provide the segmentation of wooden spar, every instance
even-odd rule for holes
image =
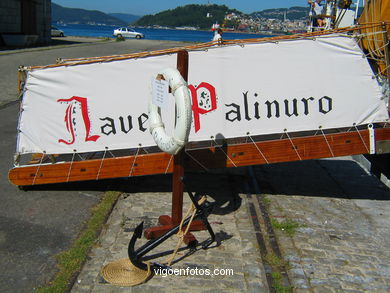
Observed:
[[[216,168],[222,168],[238,166],[245,166],[263,164],[295,161],[299,160],[296,150],[302,160],[325,158],[332,157],[331,148],[334,156],[341,156],[363,154],[367,154],[369,146],[369,135],[368,130],[360,130],[359,132],[355,131],[321,135],[291,138],[291,142],[288,138],[283,139],[244,143],[226,146],[223,151],[218,147],[211,147],[194,150],[187,150],[184,155],[184,159],[186,170],[191,171]],[[101,164],[101,159],[60,163],[18,167],[11,169],[9,173],[9,179],[14,185],[24,186],[92,180],[95,180]],[[173,173],[173,167],[170,163],[171,155],[162,153],[154,153],[112,158],[105,158],[99,174],[99,179],[129,177],[129,170],[135,161],[132,176],[138,176],[169,173]],[[390,141],[390,128],[375,128],[375,142]],[[227,159],[226,154],[234,163]],[[264,157],[260,153],[260,149]],[[365,143],[362,142],[362,137]]]

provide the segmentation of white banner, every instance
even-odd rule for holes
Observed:
[[[189,52],[189,86],[192,96],[193,120],[190,141],[201,141],[223,136],[229,138],[276,133],[302,131],[335,128],[385,121],[388,117],[385,99],[362,52],[353,39],[345,36],[329,36],[308,40],[298,40],[240,46],[217,47],[203,51]],[[103,63],[33,70],[28,75],[20,120],[17,151],[21,153],[43,152],[58,153],[84,152],[132,148],[155,145],[148,129],[148,102],[151,97],[150,90],[151,79],[162,69],[176,66],[176,56],[161,56]],[[169,132],[173,130],[174,102],[173,96],[167,108],[162,110],[162,116]]]

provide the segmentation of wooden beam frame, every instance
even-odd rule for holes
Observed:
[[[217,168],[226,168],[237,166],[245,166],[262,164],[314,159],[362,154],[367,154],[369,147],[369,135],[368,130],[360,130],[340,133],[291,138],[264,141],[243,143],[221,147],[216,146],[194,150],[185,150],[184,155],[184,164],[187,171]],[[110,158],[91,160],[37,165],[16,167],[10,170],[9,179],[14,185],[25,186],[103,179],[128,177],[132,168],[132,176],[138,176],[169,173],[173,173],[173,165],[171,161],[171,155],[162,152],[156,153]],[[390,140],[390,128],[376,128],[375,133],[376,142]]]

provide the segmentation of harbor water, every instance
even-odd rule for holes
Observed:
[[[185,41],[192,42],[207,42],[212,40],[214,32],[210,31],[195,30],[173,29],[142,28],[135,28],[135,30],[144,34],[146,39],[153,40]],[[56,25],[56,27],[64,31],[66,36],[100,37],[104,38],[106,37],[113,38],[113,30],[119,27],[114,26],[98,25],[66,24],[68,25]],[[249,39],[254,38],[269,37],[270,35],[253,34],[232,32],[225,32],[222,38],[231,40],[236,39]]]

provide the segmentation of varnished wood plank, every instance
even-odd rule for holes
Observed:
[[[333,157],[328,145],[328,141],[334,156],[341,156],[363,154],[368,153],[369,143],[368,130],[361,130],[360,135],[356,132],[329,134],[325,135],[326,139],[321,135],[287,139],[257,142],[256,146],[261,150],[261,154],[253,143],[246,143],[227,146],[222,150],[218,147],[211,147],[204,149],[187,151],[197,162],[188,155],[185,156],[185,162],[186,170],[202,170],[202,165],[208,169],[241,166],[294,161]],[[43,184],[103,179],[157,174],[172,173],[173,167],[173,161],[170,154],[163,153],[148,154],[104,159],[103,164],[101,159],[43,165],[39,166],[27,166],[12,168],[9,173],[9,180],[14,184],[24,186],[36,184]],[[376,129],[376,141],[390,140],[390,129],[381,129]],[[365,145],[361,142],[363,137]],[[299,152],[300,159],[296,152]]]

